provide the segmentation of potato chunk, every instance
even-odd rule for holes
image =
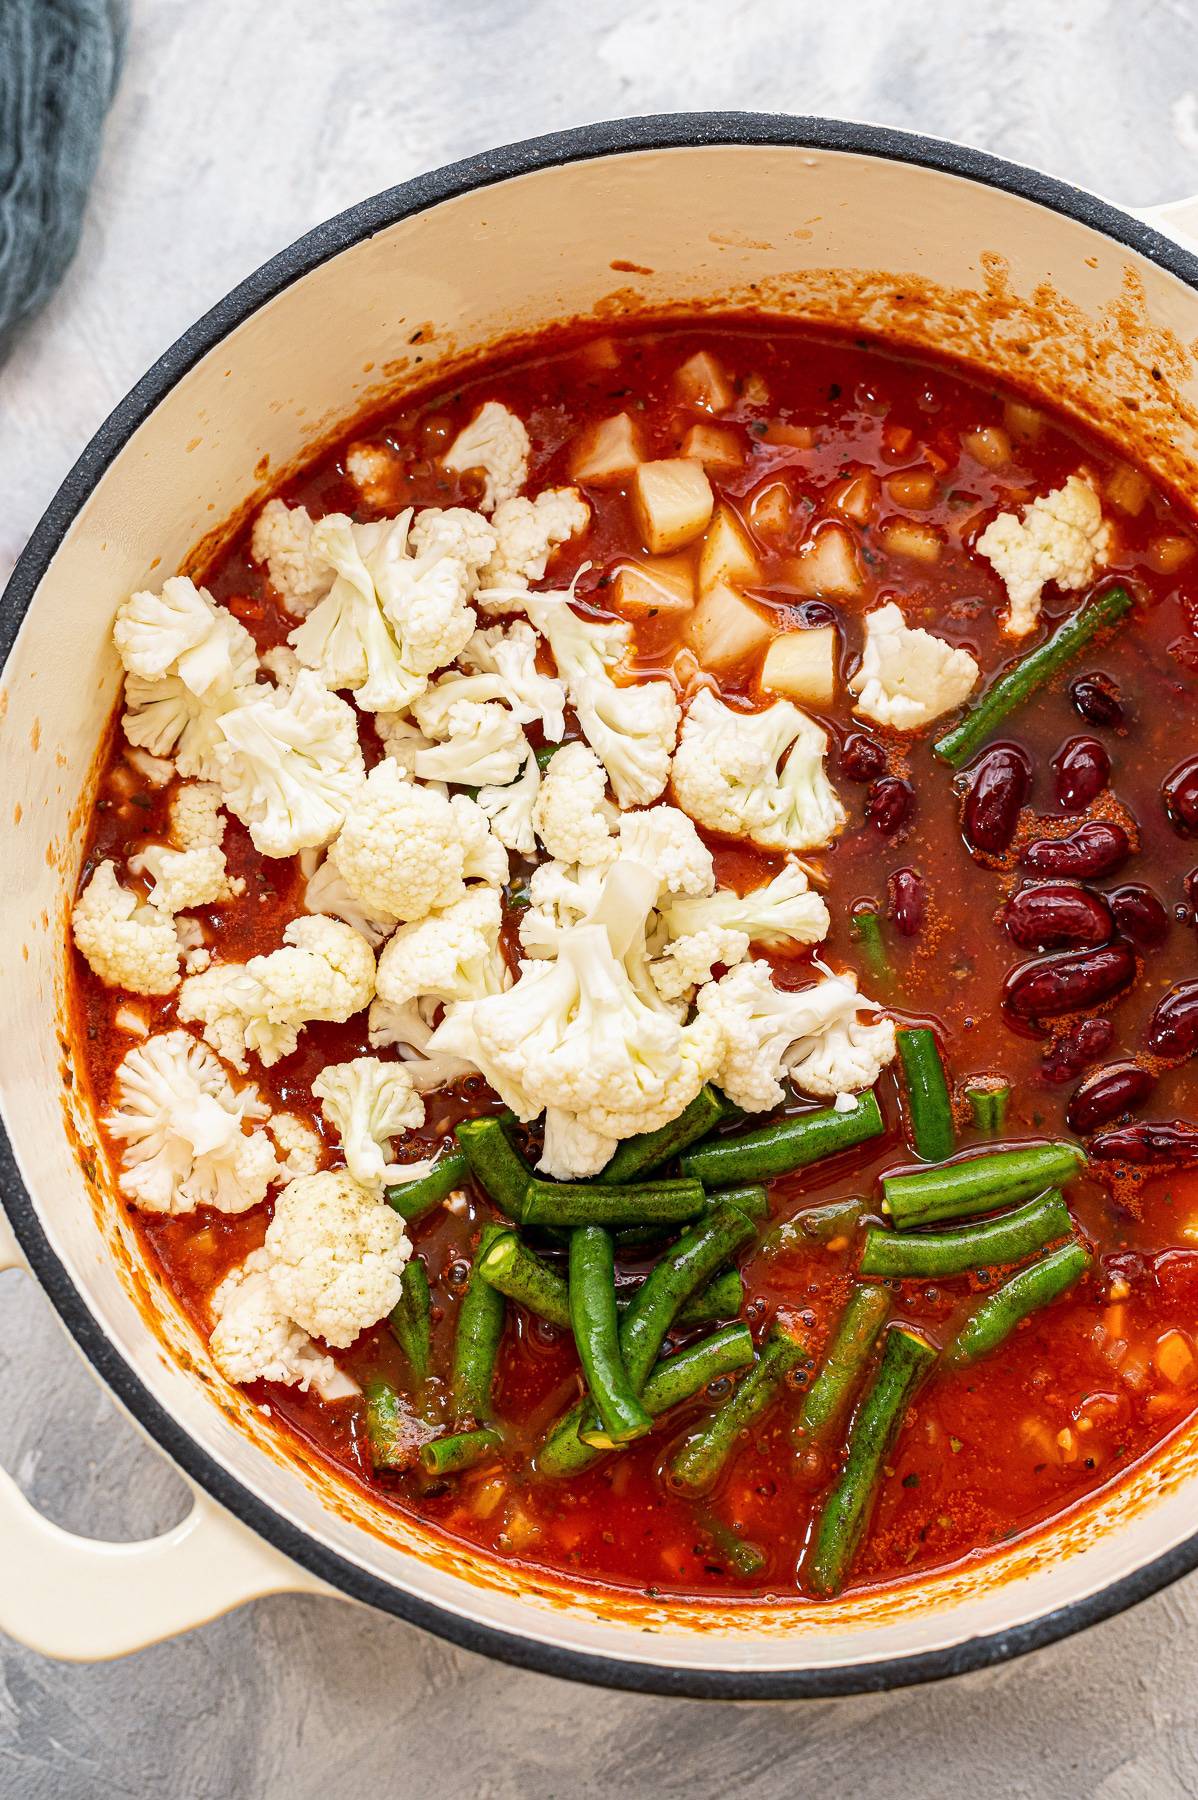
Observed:
[[[704,351],[694,355],[676,371],[675,385],[681,397],[690,404],[715,413],[723,412],[731,405],[735,395],[731,380],[715,357]]]
[[[571,464],[571,479],[597,486],[618,484],[628,479],[642,461],[637,425],[628,413],[622,413],[598,423],[583,435],[575,449]]]
[[[705,468],[695,462],[679,458],[638,464],[633,477],[632,498],[635,519],[647,549],[653,554],[666,554],[681,548],[703,533],[712,515],[714,499]]]
[[[934,526],[910,520],[890,519],[881,527],[881,535],[886,551],[890,554],[928,563],[939,560],[943,545],[942,539]]]
[[[729,468],[740,466],[744,460],[744,447],[739,435],[733,428],[706,424],[697,424],[688,430],[682,446],[682,455],[708,466]]]
[[[816,706],[827,706],[834,700],[836,688],[838,634],[834,624],[821,627],[788,631],[773,638],[767,649],[760,678],[762,689],[800,703]]]
[[[687,622],[686,638],[705,669],[715,669],[749,661],[761,652],[773,634],[768,618],[728,586],[719,585],[704,593]]]
[[[792,521],[795,505],[793,493],[785,481],[773,480],[754,492],[749,502],[749,516],[754,530],[769,539],[779,539],[785,535]]]
[[[837,599],[858,598],[865,590],[865,581],[860,568],[854,543],[848,531],[834,523],[821,525],[801,548],[791,567],[791,581],[799,592],[810,597]]]
[[[718,585],[729,584],[738,586],[753,585],[761,580],[760,564],[747,533],[736,514],[724,504],[717,508],[705,535],[699,561],[699,590],[702,595]]]
[[[689,556],[651,558],[624,564],[616,571],[612,586],[612,608],[623,617],[632,618],[649,617],[657,614],[689,612],[694,604],[694,576]]]

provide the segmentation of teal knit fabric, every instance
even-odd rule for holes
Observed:
[[[60,281],[77,247],[84,207],[97,162],[102,126],[117,83],[126,18],[125,0],[0,0],[0,360],[7,353],[17,328],[40,308]]]

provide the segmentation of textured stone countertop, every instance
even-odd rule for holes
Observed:
[[[1198,23],[1191,1],[991,0],[988,6],[848,0],[831,7],[786,0],[590,0],[586,6],[463,0],[423,8],[387,0],[135,0],[131,48],[80,253],[65,287],[0,374],[0,578],[84,441],[152,358],[244,274],[313,223],[394,181],[490,145],[610,115],[738,107],[861,117],[973,143],[1141,206],[1198,190]],[[257,1603],[198,1632],[107,1667],[60,1666],[0,1641],[0,1793],[12,1800],[102,1800],[170,1794],[173,1800],[322,1799],[366,1792],[539,1800],[546,1796],[801,1795],[812,1785],[865,1800],[1013,1797],[1161,1800],[1198,1793],[1198,1578],[1191,1578],[1121,1618],[1018,1663],[934,1687],[840,1702],[731,1706],[598,1693],[492,1664],[383,1617],[331,1600],[282,1597]],[[94,1535],[147,1536],[183,1514],[182,1482],[107,1403],[31,1283],[0,1276],[0,1458],[53,1520]]]

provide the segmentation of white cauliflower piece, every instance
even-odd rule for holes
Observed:
[[[826,845],[845,822],[845,811],[824,770],[827,734],[789,701],[781,700],[752,715],[732,711],[705,688],[696,695],[684,721],[671,775],[677,804],[697,823],[724,836],[749,839],[764,848],[798,851]]]
[[[468,888],[459,900],[417,922],[402,925],[388,941],[381,954],[376,977],[376,994],[387,1004],[396,1008],[416,999],[463,1000],[501,991],[511,979],[498,945],[502,916],[501,898],[497,888],[481,885]]]
[[[1021,637],[1033,630],[1039,618],[1043,588],[1051,582],[1064,591],[1076,591],[1086,586],[1111,554],[1113,536],[1110,525],[1104,520],[1099,496],[1089,478],[1072,474],[1063,486],[1033,500],[1024,510],[1022,521],[1016,513],[999,514],[977,540],[976,550],[989,561],[1008,589],[1008,606],[1001,628],[1011,637]]]
[[[351,891],[335,860],[327,855],[305,883],[304,905],[306,912],[339,918],[358,932],[376,950],[395,928],[397,921],[394,916],[386,913],[373,914],[366,909]]]
[[[338,1369],[331,1356],[319,1350],[308,1335],[280,1308],[269,1279],[269,1255],[264,1247],[253,1252],[227,1275],[209,1299],[215,1323],[208,1346],[216,1365],[230,1382],[241,1385],[263,1380],[299,1387],[303,1393],[312,1387],[328,1404],[356,1396],[360,1391],[356,1383]]]
[[[501,785],[490,785],[479,788],[476,798],[477,804],[488,819],[492,833],[505,848],[527,857],[535,854],[534,810],[541,787],[541,771],[535,754],[529,747],[521,773],[515,780]]]
[[[541,672],[536,665],[538,637],[525,620],[517,620],[505,627],[495,626],[475,631],[459,657],[461,667],[480,677],[490,677],[491,686],[476,697],[505,700],[523,725],[539,719],[547,742],[560,742],[564,729],[565,688],[561,680]]]
[[[100,862],[72,911],[72,929],[77,949],[103,984],[143,994],[167,994],[179,984],[180,945],[171,918],[152,906],[140,902],[136,895],[119,884],[112,861]]]
[[[206,940],[204,927],[195,917],[175,916],[174,922],[177,939],[183,955],[183,969],[186,974],[200,973],[211,964],[211,952]]]
[[[615,848],[611,834],[619,813],[606,796],[606,774],[595,752],[580,741],[563,746],[550,759],[533,812],[533,828],[550,855],[562,863],[589,866],[605,865],[611,861]]]
[[[899,605],[891,602],[867,615],[861,665],[849,680],[849,688],[858,698],[853,711],[882,725],[905,731],[913,730],[960,706],[972,691],[981,673],[974,656],[919,628],[908,627]]]
[[[365,775],[353,708],[324,687],[315,673],[304,671],[290,691],[260,688],[258,697],[227,712],[217,722],[223,741],[216,750],[217,774],[226,805],[248,828],[255,847],[265,856],[286,857],[308,847],[322,847],[336,836]]]
[[[259,659],[261,667],[272,676],[277,687],[289,691],[294,685],[303,667],[295,651],[286,643],[273,646],[262,652]]]
[[[221,814],[221,793],[217,784],[205,782],[184,782],[176,789],[169,802],[169,834],[172,845],[179,851],[221,846],[227,821]]]
[[[130,873],[149,877],[153,884],[148,896],[149,904],[170,915],[197,907],[221,903],[245,893],[244,878],[228,878],[224,851],[218,847],[208,846],[179,851],[159,844],[150,844],[128,862]]]
[[[396,479],[402,468],[400,456],[389,446],[376,443],[364,442],[351,445],[347,452],[345,462],[346,473],[368,507],[379,512],[389,511],[393,505]]]
[[[611,850],[607,864],[571,865],[555,860],[542,862],[532,873],[528,888],[529,903],[520,917],[519,932],[522,948],[531,957],[553,957],[557,952],[562,935],[582,923],[589,922],[602,895],[605,879],[615,855],[615,840],[609,839]]]
[[[715,888],[715,875],[712,855],[699,836],[692,819],[671,805],[660,805],[649,810],[622,813],[619,822],[620,856],[647,866],[659,874],[661,894],[700,896],[711,895]]]
[[[123,753],[123,759],[128,766],[136,771],[153,788],[163,788],[169,785],[176,775],[175,765],[170,759],[153,756],[147,750],[131,747]]]
[[[494,554],[496,538],[492,525],[473,509],[461,507],[444,509],[431,507],[420,510],[411,526],[411,546],[418,557],[430,561],[435,558],[452,558],[461,566],[464,591],[470,592],[477,586],[482,571]]]
[[[500,884],[507,876],[507,856],[501,844],[491,835],[485,814],[469,796],[457,795],[451,800],[410,780],[402,769],[388,757],[374,767],[354,802],[329,857],[355,897],[372,917],[391,917],[411,922],[460,898],[468,879]]]
[[[537,1168],[552,1179],[570,1181],[598,1175],[611,1159],[618,1145],[618,1140],[594,1131],[580,1121],[577,1116],[551,1106],[545,1112],[543,1146]]]
[[[678,939],[712,929],[732,931],[768,948],[780,949],[822,941],[830,928],[830,916],[823,898],[809,888],[808,877],[799,862],[789,861],[763,885],[742,896],[725,887],[703,895],[680,895],[662,900],[663,921],[670,936]]]
[[[227,1214],[239,1214],[260,1203],[281,1173],[268,1138],[260,1131],[248,1135],[242,1127],[260,1125],[270,1114],[253,1085],[236,1091],[217,1058],[184,1031],[176,1030],[153,1037],[127,1052],[115,1074],[116,1104],[103,1121],[110,1135],[122,1144],[120,1190],[140,1210],[169,1215],[189,1214],[202,1205]]]
[[[432,747],[433,743],[407,716],[391,713],[375,714],[375,726],[387,756],[409,775],[414,774],[415,758],[418,752]]]
[[[492,521],[497,539],[495,551],[482,576],[483,587],[538,581],[544,577],[549,556],[556,547],[587,528],[591,509],[576,488],[545,489],[533,499],[515,497],[504,500],[494,510]]]
[[[719,925],[708,925],[695,932],[679,936],[668,944],[665,954],[650,964],[650,975],[657,990],[667,1001],[689,997],[693,989],[709,980],[717,962],[729,969],[742,961],[748,952],[750,940],[745,932]]]
[[[319,1134],[298,1115],[287,1112],[276,1112],[268,1121],[267,1128],[276,1146],[283,1175],[287,1179],[317,1173],[323,1160],[324,1144]]]
[[[279,1195],[265,1240],[269,1281],[277,1303],[289,1318],[336,1349],[346,1347],[364,1330],[388,1314],[400,1298],[403,1267],[412,1250],[401,1218],[384,1202],[352,1179],[347,1172],[339,1169],[293,1180]]]
[[[474,786],[503,786],[515,779],[529,753],[529,744],[514,714],[504,706],[493,703],[477,703],[465,700],[449,705],[445,720],[448,734],[445,741],[414,753],[414,774],[422,780]],[[417,717],[425,731],[429,727],[417,709]]]
[[[428,1054],[427,1047],[435,1026],[435,1016],[441,1009],[441,1003],[429,996],[397,1005],[378,998],[371,1003],[367,1035],[372,1048],[394,1047],[398,1050],[414,1088],[421,1093],[434,1091],[464,1077],[478,1072],[471,1063],[455,1056]]]
[[[800,1091],[851,1105],[851,1096],[870,1086],[896,1053],[895,1028],[887,1017],[868,1024],[859,1021],[859,1013],[878,1013],[878,1004],[857,993],[854,977],[826,975],[808,988],[783,991],[774,986],[768,964],[755,960],[740,964],[717,982],[700,987],[696,1002],[699,1015],[717,1025],[725,1047],[715,1081],[733,1103],[750,1112],[771,1109],[784,1099],[783,1076],[788,1075]]]
[[[266,503],[256,517],[251,538],[251,554],[255,561],[266,564],[271,585],[289,613],[302,618],[329,592],[334,580],[334,571],[323,559],[313,554],[311,544],[314,522],[305,507],[289,508],[277,498]]]
[[[114,640],[127,670],[123,729],[129,742],[158,759],[174,755],[180,773],[206,780],[214,776],[221,717],[253,691],[258,665],[254,641],[244,626],[187,578],[171,578],[160,593],[138,592],[120,606],[114,626]]]
[[[530,440],[524,422],[499,402],[486,402],[470,422],[456,437],[441,459],[443,467],[453,473],[479,472],[483,478],[483,493],[479,503],[481,511],[491,514],[497,506],[518,494],[527,481],[530,450]]]
[[[339,1135],[349,1174],[364,1188],[380,1191],[385,1185],[426,1173],[431,1164],[427,1159],[416,1169],[395,1164],[390,1158],[391,1138],[424,1124],[425,1107],[403,1064],[363,1056],[341,1064],[326,1066],[311,1084],[311,1093],[320,1101],[324,1117]]]

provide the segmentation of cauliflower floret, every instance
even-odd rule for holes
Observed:
[[[345,462],[346,473],[367,506],[377,512],[388,512],[394,506],[394,491],[397,477],[402,471],[402,460],[395,450],[388,445],[365,442],[351,445],[347,452]]]
[[[171,918],[155,908],[139,902],[138,897],[118,883],[113,862],[100,862],[76,903],[72,915],[72,929],[77,948],[103,984],[143,994],[167,994],[179,984],[180,945]]]
[[[545,1113],[542,1152],[537,1164],[539,1170],[554,1180],[577,1180],[599,1174],[611,1159],[618,1145],[618,1140],[591,1130],[574,1115],[551,1106]]]
[[[266,564],[270,583],[288,611],[295,617],[304,617],[329,591],[334,581],[334,570],[312,553],[311,542],[314,522],[304,506],[289,508],[277,499],[272,499],[258,512],[252,532],[251,553],[255,561]]]
[[[279,1195],[266,1236],[269,1281],[279,1307],[307,1331],[335,1348],[348,1346],[365,1329],[387,1315],[400,1298],[403,1266],[412,1251],[402,1220],[386,1203],[361,1186],[343,1169],[295,1179]]]
[[[523,725],[539,719],[547,742],[559,742],[564,732],[565,687],[561,681],[536,669],[538,637],[526,620],[516,620],[506,627],[494,626],[475,632],[459,656],[460,665],[480,677],[491,677],[492,687],[476,697],[505,700]]]
[[[206,942],[204,927],[195,917],[175,916],[174,922],[177,939],[183,955],[183,969],[186,974],[198,973],[209,967],[211,960],[211,951]]]
[[[414,753],[414,773],[422,780],[474,786],[503,786],[514,780],[529,753],[529,744],[514,714],[504,706],[493,703],[477,703],[465,700],[449,705],[445,719],[447,740]],[[416,712],[422,726],[427,731],[429,723]]]
[[[172,846],[181,851],[221,846],[227,821],[221,814],[221,793],[217,784],[205,782],[187,782],[180,785],[171,797],[169,805],[169,833]]]
[[[1031,501],[1021,520],[1015,512],[997,515],[977,541],[976,550],[991,563],[1007,588],[1009,603],[1001,628],[1011,637],[1022,637],[1035,628],[1040,612],[1043,587],[1052,582],[1065,592],[1084,588],[1110,556],[1113,538],[1110,525],[1104,520],[1099,495],[1085,476],[1071,475],[1063,486]]]
[[[435,1015],[440,1011],[441,1002],[428,996],[396,1006],[377,997],[372,1003],[369,1014],[368,1035],[371,1048],[394,1047],[398,1049],[413,1086],[418,1092],[427,1093],[446,1086],[462,1077],[477,1073],[473,1064],[455,1056],[427,1054],[427,1047],[433,1032]]]
[[[483,476],[483,493],[479,503],[481,511],[491,514],[497,506],[518,494],[527,481],[530,450],[530,440],[523,422],[507,408],[498,402],[488,401],[456,437],[441,459],[443,467],[453,473],[477,471]]]
[[[702,896],[711,895],[715,888],[715,875],[712,855],[700,838],[691,819],[672,805],[660,805],[649,810],[623,813],[619,821],[620,856],[652,868],[660,876],[660,892],[664,894]]]
[[[411,545],[418,557],[430,559],[444,557],[454,558],[461,566],[466,589],[471,590],[478,584],[481,572],[494,553],[496,539],[492,525],[473,509],[460,507],[444,509],[428,507],[418,513],[411,528]]]
[[[532,873],[528,886],[529,903],[520,916],[519,931],[522,948],[531,957],[551,957],[556,955],[562,934],[591,919],[603,892],[604,882],[615,856],[615,839],[609,839],[610,850],[607,864],[571,865],[555,860],[543,862]]]
[[[246,892],[244,878],[228,878],[224,850],[211,846],[180,851],[152,843],[128,862],[130,873],[149,877],[154,884],[148,895],[150,904],[169,915],[197,907],[221,903]]]
[[[129,742],[160,760],[174,753],[180,773],[208,780],[214,775],[220,718],[252,692],[258,665],[253,639],[239,621],[186,578],[171,578],[160,594],[136,593],[119,608],[113,636],[127,671],[123,728]]]
[[[533,500],[518,496],[504,500],[495,509],[492,520],[497,540],[494,555],[481,576],[483,587],[542,580],[551,551],[587,528],[591,509],[576,488],[545,489]]]
[[[154,788],[164,788],[173,781],[176,775],[175,765],[170,759],[153,756],[148,751],[130,746],[123,754],[123,761],[144,779],[148,785]]]
[[[829,930],[830,916],[823,898],[809,887],[807,876],[800,863],[789,861],[763,885],[742,896],[729,888],[698,896],[682,895],[665,899],[661,905],[665,926],[671,937],[681,938],[713,929],[730,930],[768,948],[779,949],[821,941]]]
[[[225,805],[246,824],[255,847],[265,856],[286,857],[308,847],[321,847],[335,837],[365,776],[353,708],[326,689],[315,674],[305,670],[291,691],[261,688],[257,698],[223,715],[217,723],[223,739],[215,754]]]
[[[718,963],[730,968],[742,961],[748,952],[750,940],[745,932],[718,925],[710,925],[692,933],[681,935],[670,942],[664,955],[650,964],[650,975],[657,990],[666,1000],[675,1000],[690,995],[692,990],[710,979],[714,965]]]
[[[283,1176],[288,1179],[316,1173],[322,1164],[324,1148],[323,1141],[317,1132],[295,1113],[280,1112],[272,1115],[267,1126],[278,1152]]]
[[[331,1357],[314,1346],[308,1334],[286,1316],[276,1300],[269,1278],[269,1257],[265,1248],[259,1248],[229,1273],[211,1296],[210,1305],[216,1324],[209,1341],[209,1350],[217,1366],[229,1381],[239,1385],[265,1380],[298,1387],[305,1393],[311,1386],[328,1404],[356,1396],[360,1390],[355,1382],[339,1370]]]
[[[294,686],[303,666],[293,649],[288,644],[278,644],[261,653],[260,666],[273,677],[276,687],[288,691]]]
[[[432,1163],[427,1159],[414,1166],[402,1166],[390,1160],[391,1139],[408,1129],[417,1129],[424,1123],[425,1107],[403,1064],[362,1056],[348,1062],[325,1067],[311,1084],[311,1093],[320,1100],[324,1117],[339,1135],[349,1174],[363,1187],[380,1191],[384,1185],[426,1174]]]
[[[550,856],[563,863],[592,867],[610,863],[614,849],[611,833],[619,815],[616,808],[606,799],[606,774],[597,756],[585,743],[577,742],[563,746],[550,759],[533,812],[533,827]]]
[[[473,886],[446,908],[419,921],[401,926],[385,945],[378,963],[376,989],[380,999],[395,1008],[415,999],[464,1000],[499,991],[508,985],[510,976],[497,943],[502,921],[501,896],[495,887]]]
[[[898,605],[891,602],[867,615],[862,663],[849,681],[850,691],[859,696],[853,711],[882,725],[906,731],[914,730],[962,704],[976,685],[981,670],[972,655],[919,628],[909,628]]]
[[[823,769],[827,734],[785,699],[753,714],[735,713],[705,688],[696,695],[685,718],[672,772],[674,794],[681,808],[700,825],[728,837],[747,838],[765,848],[796,851],[827,845],[845,821],[845,812]]]
[[[304,908],[308,913],[328,915],[342,920],[356,931],[376,950],[395,928],[397,921],[395,917],[387,913],[372,914],[362,905],[351,891],[335,860],[326,856],[305,883]]]
[[[260,1125],[270,1114],[253,1085],[236,1091],[217,1058],[184,1031],[176,1030],[152,1038],[127,1052],[115,1073],[116,1105],[103,1121],[109,1133],[123,1145],[119,1189],[144,1211],[174,1215],[190,1213],[200,1206],[210,1206],[225,1214],[238,1214],[260,1203],[280,1171],[268,1138],[260,1131],[248,1136],[242,1126]]]
[[[410,780],[402,769],[388,757],[375,766],[352,805],[330,857],[354,897],[374,917],[388,916],[411,922],[460,898],[468,878],[500,884],[507,876],[507,856],[501,844],[491,835],[485,815],[473,800],[461,794],[451,800]]]
[[[375,726],[387,756],[409,775],[414,773],[415,757],[418,752],[432,747],[433,743],[407,716],[393,713],[380,713],[375,715]]]
[[[535,805],[541,788],[541,772],[535,753],[529,748],[522,771],[515,780],[505,784],[484,786],[479,789],[476,797],[478,805],[488,819],[492,833],[508,849],[527,857],[535,854],[536,846],[533,819]]]
[[[870,1086],[896,1053],[895,1028],[887,1017],[868,1025],[858,1020],[859,1012],[878,1013],[878,1004],[857,993],[855,977],[826,975],[807,989],[782,991],[774,986],[768,965],[755,959],[729,971],[720,981],[701,987],[697,997],[698,1014],[718,1026],[725,1046],[715,1081],[733,1103],[750,1112],[768,1110],[785,1098],[782,1077],[788,1074],[796,1087],[806,1093],[851,1105],[851,1096]]]

